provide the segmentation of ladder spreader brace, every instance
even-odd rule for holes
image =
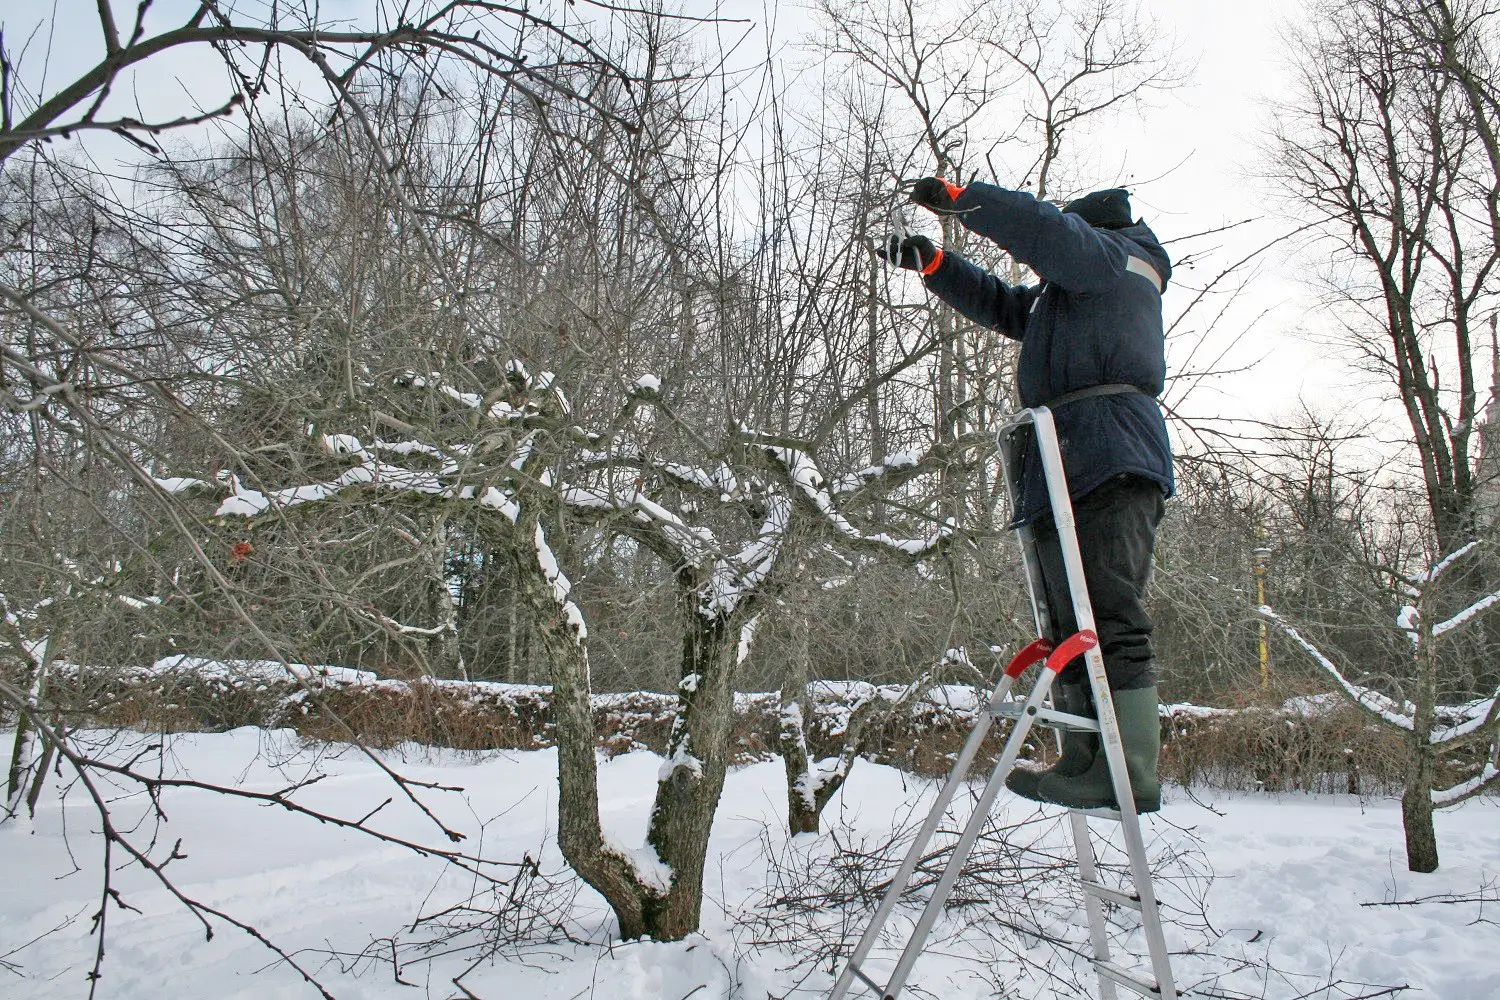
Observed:
[[[1094,967],[1102,1000],[1116,1000],[1117,985],[1149,998],[1177,999],[1159,912],[1085,580],[1072,507],[1051,410],[1037,406],[1009,416],[996,433],[1011,511],[1016,513],[1015,439],[1029,429],[1035,436],[1079,631],[1056,644],[1041,637],[1019,651],[1006,667],[869,924],[835,983],[830,1000],[845,1000],[856,981],[883,1000],[897,1000],[961,872],[1033,724],[1100,733],[1119,809],[1068,810],[1079,871],[1078,876],[1089,924]],[[1013,727],[947,864],[883,986],[865,964],[889,920],[996,718],[1013,719]],[[1151,963],[1150,974],[1120,966],[1111,959],[1104,908],[1107,903],[1140,911]],[[1101,885],[1088,824],[1089,816],[1116,822],[1121,826],[1130,865],[1132,892]],[[1097,710],[1097,719],[1057,711],[1047,700],[1059,671],[1082,654]],[[1022,523],[1017,529],[1037,631],[1045,634],[1048,615],[1031,525]],[[1031,666],[1044,667],[1026,698],[1010,698],[1013,685]]]

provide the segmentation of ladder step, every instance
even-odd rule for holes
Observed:
[[[1090,808],[1072,809],[1068,811],[1089,817],[1117,822],[1122,822],[1122,815],[1118,809],[1102,807],[1100,808]]]
[[[1161,988],[1154,980],[1145,978],[1112,962],[1103,960],[1094,960],[1093,964],[1100,977],[1147,997],[1161,996]]]
[[[1099,732],[1100,728],[1097,719],[1072,714],[1046,708],[1038,708],[1035,718],[1035,724],[1054,729],[1087,732]],[[1017,720],[1024,714],[1025,702],[1021,700],[1011,700],[991,708],[990,712],[998,718]]]
[[[848,967],[850,972],[874,991],[876,995],[884,1000],[894,1000],[885,991],[884,987],[867,976],[856,963],[851,962]]]
[[[1143,908],[1139,896],[1083,879],[1079,879],[1079,883],[1082,890],[1095,898],[1139,911]]]

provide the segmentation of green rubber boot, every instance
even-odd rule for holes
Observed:
[[[1160,748],[1160,725],[1156,687],[1113,692],[1113,699],[1129,777],[1138,814],[1160,810],[1160,785],[1156,774]],[[1109,773],[1106,754],[1101,751],[1095,755],[1090,767],[1082,774],[1070,777],[1053,774],[1041,776],[1036,791],[1043,801],[1077,809],[1102,808],[1118,808]]]
[[[1033,801],[1043,801],[1038,792],[1039,780],[1046,775],[1073,777],[1085,773],[1093,762],[1098,746],[1098,737],[1096,733],[1066,730],[1062,734],[1062,747],[1059,759],[1050,769],[1033,770],[1016,767],[1006,777],[1006,785],[1013,793]],[[1062,684],[1058,689],[1057,709],[1071,714],[1092,717],[1094,713],[1091,696],[1084,685]]]

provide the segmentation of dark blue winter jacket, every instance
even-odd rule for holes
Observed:
[[[1036,286],[1011,286],[954,253],[946,253],[936,270],[924,279],[929,289],[974,322],[1022,342],[1017,381],[1022,406],[1044,405],[1064,394],[1101,384],[1122,383],[1138,387],[1139,393],[1087,397],[1060,406],[1053,412],[1071,493],[1075,500],[1119,474],[1136,474],[1158,482],[1168,497],[1173,491],[1172,456],[1164,418],[1155,397],[1162,392],[1165,376],[1164,333],[1160,290],[1148,273],[1154,271],[1163,290],[1171,272],[1169,257],[1146,225],[1102,230],[1029,194],[972,182],[955,203],[964,227],[995,242],[1043,278]],[[1040,463],[1024,451],[1021,492],[1015,512],[1019,521],[1029,521],[1049,509]]]

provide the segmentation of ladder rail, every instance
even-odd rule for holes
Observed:
[[[1050,656],[1024,703],[1009,698],[1012,684],[1030,664],[1021,653],[1002,674],[923,824],[835,985],[830,1000],[844,1000],[855,980],[879,991],[882,1000],[895,1000],[903,988],[965,864],[1029,732],[1039,718],[1070,720],[1066,713],[1041,710],[1061,669],[1081,651],[1096,707],[1100,747],[1105,753],[1118,810],[1070,809],[1070,823],[1102,1000],[1116,1000],[1117,984],[1162,1000],[1178,1000],[1114,706],[1085,577],[1073,508],[1051,410],[1034,406],[1011,415],[996,432],[1003,477],[1014,515],[1019,484],[1015,480],[1013,435],[1023,432],[1029,423],[1040,459],[1074,613],[1076,634]],[[911,879],[959,786],[963,783],[996,716],[1015,717],[1015,723],[945,867],[883,990],[863,967]],[[1114,901],[1140,909],[1154,983],[1112,962],[1103,902]],[[1102,886],[1087,820],[1094,814],[1120,823],[1130,864],[1133,895]],[[1031,524],[1016,525],[1037,634],[1046,636],[1051,621]]]
[[[972,813],[943,873],[934,889],[886,986],[886,997],[898,996],[953,888],[988,818],[995,799],[1003,785],[1035,720],[1037,708],[1050,689],[1057,672],[1048,665],[1027,699],[1025,714],[1018,720],[1006,742],[1002,755],[974,806]]]
[[[929,813],[886,891],[875,913],[837,981],[830,1000],[843,1000],[853,982],[856,968],[861,967],[868,956],[922,858],[928,844],[940,825],[948,805],[963,782],[996,716],[993,708],[1007,700],[1015,679],[1007,673],[1002,675],[991,695],[988,710],[981,712],[944,785],[939,792]]]
[[[1016,528],[1033,616],[1036,633],[1039,637],[1049,632],[1049,611],[1046,601],[1046,593],[1035,551],[1033,530],[1029,523]],[[1012,498],[1018,495],[1018,484],[1015,480],[1014,460],[1015,454],[1011,434],[1020,429],[1026,421],[1012,416],[996,433],[997,447],[1001,456],[1000,464],[1007,497]],[[1024,414],[1030,411],[1020,411]]]
[[[1136,892],[1140,896],[1144,930],[1160,995],[1167,1000],[1177,1000],[1157,902],[1128,774],[1123,747],[1100,644],[1085,653],[1085,662],[1100,725],[1100,744],[1106,755]],[[1063,559],[1078,629],[1095,630],[1094,615],[1087,588],[1075,518],[1052,413],[1047,407],[1035,407],[1018,413],[1013,423],[1032,422]]]
[[[1073,810],[1069,816],[1071,832],[1074,842],[1080,880],[1086,883],[1099,884],[1097,862],[1090,835],[1087,816]],[[1100,900],[1094,897],[1086,889],[1083,894],[1095,961],[1108,961],[1111,956],[1103,908]],[[1103,978],[1100,982],[1101,1000],[1116,1000],[1115,983]]]

